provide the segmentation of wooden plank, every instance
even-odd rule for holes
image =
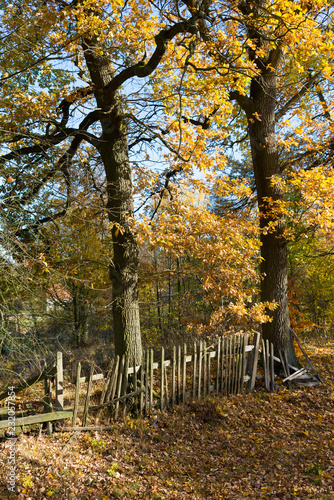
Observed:
[[[290,328],[291,332],[293,335],[295,339],[305,358],[311,369],[320,382],[324,384],[324,382],[318,374],[314,367],[313,366],[306,352],[303,348],[296,334],[292,328]]]
[[[165,363],[165,354],[164,347],[161,347],[161,371],[160,390],[160,408],[162,412],[164,408],[164,374],[165,366],[164,361]]]
[[[226,344],[225,337],[221,337],[221,383],[220,388],[221,394],[223,394],[225,387],[225,379],[224,374],[225,376],[224,367],[224,362],[226,358],[225,355]]]
[[[220,383],[219,385],[220,379],[220,365],[221,347],[221,340],[220,336],[218,340],[217,353],[216,374],[216,393],[217,397],[219,393],[219,389]]]
[[[44,409],[44,413],[48,413],[52,412],[52,381],[51,377],[47,377],[44,382],[45,390],[45,398]],[[47,433],[49,437],[52,435],[52,423],[48,421],[47,426]]]
[[[270,383],[270,387],[271,391],[273,391],[275,390],[274,371],[274,348],[273,343],[270,343],[270,376],[271,380]]]
[[[144,386],[145,380],[145,374],[144,370],[145,364],[145,352],[143,349],[142,356],[142,363],[140,369],[140,388],[141,392],[139,400],[139,408],[140,416],[142,419],[143,415],[144,404],[144,400],[145,384]]]
[[[241,388],[240,392],[243,393],[244,391],[244,387],[246,375],[247,363],[249,355],[247,350],[246,349],[248,346],[249,334],[244,334],[243,339],[243,346],[242,361],[242,365],[241,384]]]
[[[176,347],[174,344],[173,348],[172,367],[172,408],[175,404],[176,400],[176,379],[175,381],[176,373]]]
[[[76,381],[75,394],[73,412],[72,424],[73,428],[76,424],[76,420],[78,411],[79,404],[80,388],[80,381],[81,367],[81,363],[79,362],[77,366],[76,377]]]
[[[208,352],[207,355],[207,390],[209,396],[211,392],[211,352]]]
[[[243,343],[243,335],[239,335],[238,338],[238,355],[237,374],[237,379],[236,392],[238,395],[241,391],[241,383],[242,367],[242,363]]]
[[[113,373],[113,369],[115,362],[115,358],[113,358],[110,362],[108,368],[107,373],[104,384],[103,383],[103,388],[100,399],[100,404],[103,404],[105,401],[106,395],[110,382]]]
[[[97,373],[99,374],[94,374],[92,378],[92,381],[103,380],[105,377],[106,376],[102,373]],[[80,380],[80,384],[89,382],[89,376],[87,377],[81,377]]]
[[[232,340],[231,336],[228,337],[226,339],[227,348],[226,353],[227,357],[226,361],[227,367],[226,388],[226,395],[229,396],[230,392],[231,371],[231,346]]]
[[[179,344],[177,347],[177,404],[180,404],[181,402],[181,347]]]
[[[82,421],[82,426],[85,427],[86,425],[89,409],[89,403],[92,385],[92,380],[94,372],[94,362],[91,362],[89,378],[88,383],[86,396],[84,410]]]
[[[120,364],[118,372],[117,384],[116,393],[116,397],[118,401],[116,403],[114,414],[114,418],[116,421],[118,417],[119,407],[119,400],[121,393],[123,376],[125,361],[125,356],[124,354],[121,358]]]
[[[125,354],[125,358],[124,371],[122,385],[122,390],[121,395],[126,395],[128,387],[128,381],[129,361],[129,356]],[[124,400],[123,409],[123,418],[125,417],[126,411],[126,403]]]
[[[154,372],[153,368],[154,360],[154,352],[152,348],[150,350],[150,396],[149,401],[150,410],[154,409],[153,408],[153,394],[154,376]]]
[[[235,384],[236,380],[237,364],[237,357],[236,346],[237,338],[235,333],[232,338],[232,370],[231,389],[231,394],[235,394]]]
[[[56,364],[57,374],[56,372],[55,391],[55,407],[56,411],[60,411],[63,409],[64,405],[64,397],[63,374],[63,356],[61,351],[57,351]]]
[[[66,410],[62,411],[49,413],[45,413],[36,415],[31,415],[26,417],[16,418],[15,421],[15,428],[27,425],[42,423],[47,422],[51,422],[59,420],[68,418],[72,418],[73,414],[73,410]],[[0,421],[0,429],[4,429],[8,428],[8,420]]]
[[[202,364],[203,348],[203,344],[201,339],[199,345],[198,365],[198,399],[200,399],[201,395],[201,388],[202,370]]]
[[[290,381],[294,379],[294,378],[298,378],[298,376],[303,374],[307,372],[307,369],[305,368],[301,368],[289,376],[285,378],[284,378],[282,382],[284,383],[290,380]]]
[[[203,396],[206,397],[207,393],[207,349],[206,342],[204,339],[203,344]]]
[[[187,358],[187,345],[188,344],[184,343],[183,348],[182,368],[182,403],[185,404],[186,398],[186,378]]]
[[[197,366],[197,344],[195,341],[193,344],[193,356],[192,383],[192,397],[195,401],[196,395],[196,378],[197,372],[196,374]]]
[[[115,361],[112,376],[109,383],[105,398],[105,402],[107,402],[114,399],[116,393],[118,376],[120,361],[120,357],[118,354],[115,359]]]
[[[257,371],[258,357],[259,351],[260,335],[258,332],[254,332],[254,347],[251,366],[250,381],[250,386],[249,384],[250,391],[253,391],[255,387],[256,375]]]
[[[30,387],[36,383],[37,383],[44,380],[48,377],[54,376],[56,373],[56,368],[54,365],[51,369],[47,370],[45,370],[39,374],[29,379],[23,384],[17,387],[15,385],[15,394],[16,394],[29,387]],[[7,398],[8,396],[8,390],[0,394],[0,401]]]
[[[146,352],[146,371],[145,390],[145,413],[147,414],[149,410],[148,398],[149,392],[149,364],[150,360],[149,351],[148,349]]]

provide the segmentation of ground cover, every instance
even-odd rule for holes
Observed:
[[[229,398],[213,397],[205,401],[195,402],[184,408],[176,407],[173,411],[153,414],[140,421],[127,417],[124,422],[115,424],[110,432],[71,433],[60,432],[49,438],[42,434],[20,435],[16,445],[17,491],[15,496],[6,489],[9,446],[8,440],[1,440],[0,498],[35,499],[108,499],[121,498],[174,499],[303,499],[325,500],[334,498],[334,341],[326,339],[309,339],[305,345],[312,361],[327,384],[312,388],[282,389],[278,392],[268,393],[260,387],[252,394],[233,396]]]

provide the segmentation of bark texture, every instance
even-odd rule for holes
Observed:
[[[275,301],[278,305],[277,309],[271,313],[272,321],[263,325],[262,329],[263,337],[273,343],[276,354],[281,350],[286,350],[289,363],[297,365],[297,361],[290,332],[290,320],[288,304],[288,243],[284,236],[285,224],[284,216],[277,212],[279,202],[283,200],[283,194],[279,186],[271,181],[281,175],[278,155],[275,126],[276,122],[277,82],[276,71],[280,61],[281,53],[279,46],[274,49],[267,48],[266,36],[262,38],[260,30],[252,20],[261,17],[262,23],[266,4],[266,0],[256,0],[252,2],[243,2],[239,5],[242,13],[248,16],[248,36],[254,44],[248,51],[250,60],[255,64],[258,74],[252,78],[249,97],[238,95],[234,96],[247,115],[253,167],[257,192],[258,205],[260,214],[261,242],[261,271],[262,275],[261,296],[262,301]],[[256,53],[257,49],[265,50],[267,55],[259,57]]]
[[[133,216],[133,191],[131,167],[129,161],[127,128],[122,116],[123,115],[120,100],[116,92],[107,86],[114,76],[108,58],[100,55],[98,44],[93,40],[85,40],[83,47],[86,61],[94,87],[94,93],[99,110],[102,133],[99,149],[106,175],[108,199],[107,206],[109,220],[112,227],[113,253],[113,262],[110,266],[110,276],[113,292],[113,319],[115,350],[115,354],[128,354],[131,364],[135,360],[139,365],[142,353],[138,297],[138,245],[129,218]]]

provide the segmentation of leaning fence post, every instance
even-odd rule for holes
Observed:
[[[56,411],[60,411],[63,410],[64,404],[63,378],[63,356],[61,351],[58,351],[57,353],[56,364],[57,373],[56,371],[55,395],[55,407]]]
[[[72,423],[72,427],[75,427],[79,404],[80,390],[80,385],[81,367],[81,363],[79,362],[77,366],[76,379],[75,395],[73,411]]]
[[[259,350],[260,337],[260,333],[256,332],[254,332],[254,347],[253,351],[254,353],[252,357],[251,370],[251,374],[250,383],[249,388],[250,386],[250,391],[253,391],[255,386],[256,377],[258,360]]]
[[[89,410],[89,404],[90,396],[92,385],[92,381],[94,370],[94,364],[92,361],[90,368],[89,378],[88,382],[86,398],[85,402],[84,411],[82,422],[82,426],[85,428]]]

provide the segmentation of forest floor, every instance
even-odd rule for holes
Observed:
[[[260,387],[254,393],[228,397],[214,397],[166,412],[158,412],[141,420],[127,418],[124,422],[115,424],[112,431],[70,434],[60,431],[50,438],[33,434],[21,435],[16,442],[16,494],[10,493],[7,488],[9,441],[4,438],[1,443],[0,499],[97,499],[189,499],[312,499],[317,500],[334,499],[334,339],[304,341],[307,352],[326,384],[311,388],[282,389],[270,394]]]

